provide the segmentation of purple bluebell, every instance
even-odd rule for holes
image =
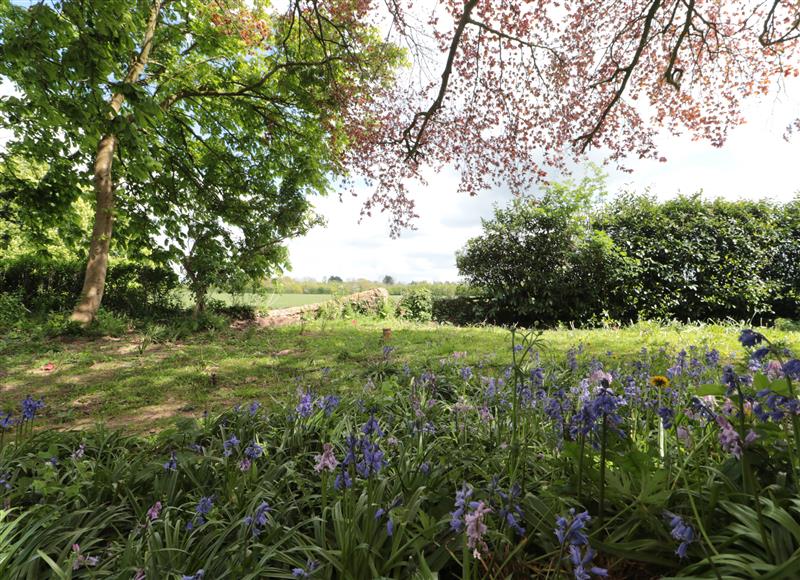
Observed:
[[[342,464],[342,466],[340,471],[337,475],[334,481],[334,488],[338,490],[346,489],[352,487],[352,479],[348,472]]]
[[[6,490],[10,490],[12,487],[10,483],[9,484],[10,477],[11,477],[9,473],[3,473],[5,474],[0,474],[0,486],[4,487]]]
[[[258,444],[254,441],[244,450],[245,456],[251,459],[255,459],[259,457],[263,454],[263,447]]]
[[[35,417],[37,411],[45,406],[43,399],[35,400],[29,395],[22,401],[22,416],[24,420],[32,421]]]
[[[783,368],[782,368],[784,375],[792,379],[800,380],[800,360],[796,359],[792,359],[783,364]]]
[[[465,484],[463,484],[462,489],[457,491],[454,504],[456,509],[451,514],[450,528],[455,532],[459,532],[463,529],[464,523],[464,516],[467,506],[467,502],[472,495],[473,490]]]
[[[715,367],[719,364],[720,360],[720,352],[716,349],[713,349],[706,351],[705,356],[706,365],[710,367]]]
[[[181,580],[203,580],[205,575],[204,571],[203,569],[199,569],[194,575],[182,575]]]
[[[460,370],[460,375],[462,380],[467,381],[471,379],[473,375],[472,369],[470,367],[466,366]]]
[[[431,468],[430,469],[430,464],[426,461],[421,464],[419,469],[422,474],[427,476],[430,472]]]
[[[584,530],[591,517],[587,511],[575,514],[575,508],[569,509],[569,519],[562,516],[556,517],[556,526],[554,533],[561,544],[580,545],[588,544],[588,538]]]
[[[384,433],[381,429],[379,424],[375,417],[373,412],[370,417],[366,423],[362,426],[362,432],[366,435],[376,434],[378,437],[382,437]]]
[[[340,398],[335,395],[326,395],[320,399],[317,403],[320,409],[322,409],[326,416],[331,416],[334,411],[340,402]]]
[[[15,422],[12,418],[12,412],[8,412],[5,417],[0,418],[0,429],[8,429],[13,426]]]
[[[763,335],[751,329],[744,329],[741,331],[738,341],[745,347],[752,347],[756,345],[761,343],[765,338]]]
[[[224,441],[223,446],[224,450],[223,455],[226,457],[232,456],[234,448],[238,447],[240,442],[236,435],[232,434],[228,440]]]
[[[262,502],[256,509],[253,516],[247,516],[243,521],[246,526],[252,526],[252,533],[255,538],[261,533],[268,522],[267,515],[271,508],[267,502]]]
[[[250,416],[255,416],[257,413],[261,405],[259,401],[255,401],[250,404],[249,408],[249,412]]]
[[[603,577],[607,577],[608,573],[606,569],[591,565],[595,555],[595,551],[588,544],[583,551],[578,545],[570,545],[569,550],[570,560],[572,564],[575,580],[590,580],[592,575]]]
[[[177,471],[177,466],[178,466],[176,453],[173,450],[170,454],[169,460],[163,464],[163,468],[168,471]]]
[[[368,441],[363,441],[361,448],[363,455],[363,459],[356,464],[356,470],[362,477],[366,478],[373,474],[378,473],[387,463],[384,458],[384,454],[377,443]]]
[[[695,540],[695,535],[693,530],[679,515],[666,511],[664,513],[665,518],[669,520],[669,524],[671,528],[671,534],[673,538],[681,542],[679,546],[676,550],[676,554],[682,559],[686,557],[689,545]]]
[[[300,567],[292,569],[292,575],[297,578],[308,578],[318,569],[320,565],[318,561],[312,560],[308,560],[305,568],[300,568]]]
[[[662,407],[664,406],[658,408],[657,413],[661,419],[664,428],[669,429],[673,426],[674,416],[674,410],[668,407]]]
[[[295,408],[296,411],[299,416],[305,418],[309,417],[313,413],[314,407],[314,398],[310,391],[306,391],[301,395],[298,403]]]

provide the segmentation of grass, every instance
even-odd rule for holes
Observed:
[[[380,367],[383,357],[382,328],[392,326],[393,359],[436,370],[440,360],[462,350],[485,360],[485,364],[499,367],[508,364],[509,331],[494,327],[463,328],[389,320],[361,319],[329,322],[315,321],[305,325],[271,329],[253,328],[202,333],[174,343],[144,344],[140,335],[132,333],[120,338],[86,339],[43,339],[29,333],[0,334],[0,410],[12,407],[27,394],[44,397],[47,404],[43,418],[47,425],[66,428],[84,427],[101,420],[134,432],[157,430],[181,415],[197,416],[205,410],[218,411],[238,402],[257,399],[267,404],[294,398],[298,387],[316,383],[325,369],[330,369],[329,388],[339,393],[358,391]],[[621,329],[571,330],[549,330],[544,333],[543,359],[562,358],[567,349],[581,343],[590,354],[632,358],[643,348],[709,346],[719,348],[724,358],[742,356],[737,340],[739,326],[642,323]],[[800,332],[762,329],[772,340],[785,340],[794,350],[800,350]]]

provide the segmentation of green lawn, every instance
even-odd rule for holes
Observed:
[[[415,367],[426,366],[435,371],[441,359],[466,350],[469,364],[501,368],[508,362],[510,332],[494,327],[465,328],[363,319],[354,321],[314,322],[305,325],[271,329],[254,328],[198,334],[176,343],[150,344],[141,352],[141,336],[133,333],[120,338],[88,339],[34,339],[30,333],[0,334],[0,409],[12,407],[27,394],[46,397],[45,421],[51,425],[84,426],[102,419],[138,432],[155,429],[179,415],[199,415],[204,409],[217,410],[238,402],[258,399],[265,403],[294,397],[298,386],[318,385],[326,368],[331,369],[323,387],[329,391],[343,392],[360,389],[382,364],[382,327],[392,326],[393,365],[398,369],[406,362]],[[582,343],[587,354],[633,357],[643,346],[652,349],[663,347],[709,346],[718,348],[724,357],[741,357],[741,350],[737,342],[738,327],[705,325],[660,325],[645,323],[622,329],[576,330],[553,330],[543,333],[542,358],[563,357],[567,348]],[[762,329],[772,339],[782,339],[798,351],[800,346],[800,333]],[[44,370],[46,363],[53,363],[53,370]]]

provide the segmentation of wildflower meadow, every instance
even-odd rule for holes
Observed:
[[[223,413],[178,420],[176,426],[149,438],[99,428],[65,431],[36,429],[37,419],[49,402],[29,395],[0,414],[0,577],[5,578],[475,578],[537,578],[554,579],[698,577],[717,578],[796,578],[800,573],[800,501],[797,494],[800,454],[796,381],[800,380],[800,362],[788,347],[748,328],[740,333],[740,353],[722,353],[709,345],[684,349],[642,348],[636,357],[594,356],[578,345],[556,359],[542,359],[542,335],[515,330],[494,360],[457,351],[422,369],[402,363],[394,346],[383,346],[379,367],[360,392],[333,393],[328,367],[297,386],[296,399],[282,404],[243,403]]]

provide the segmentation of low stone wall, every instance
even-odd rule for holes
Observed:
[[[282,326],[299,322],[304,314],[315,313],[326,304],[331,301],[282,309],[272,310],[267,315],[255,317],[254,323],[261,327],[271,327]],[[342,298],[345,303],[353,303],[366,304],[373,308],[377,308],[381,302],[389,299],[389,295],[387,290],[383,288],[377,288],[349,295]]]

